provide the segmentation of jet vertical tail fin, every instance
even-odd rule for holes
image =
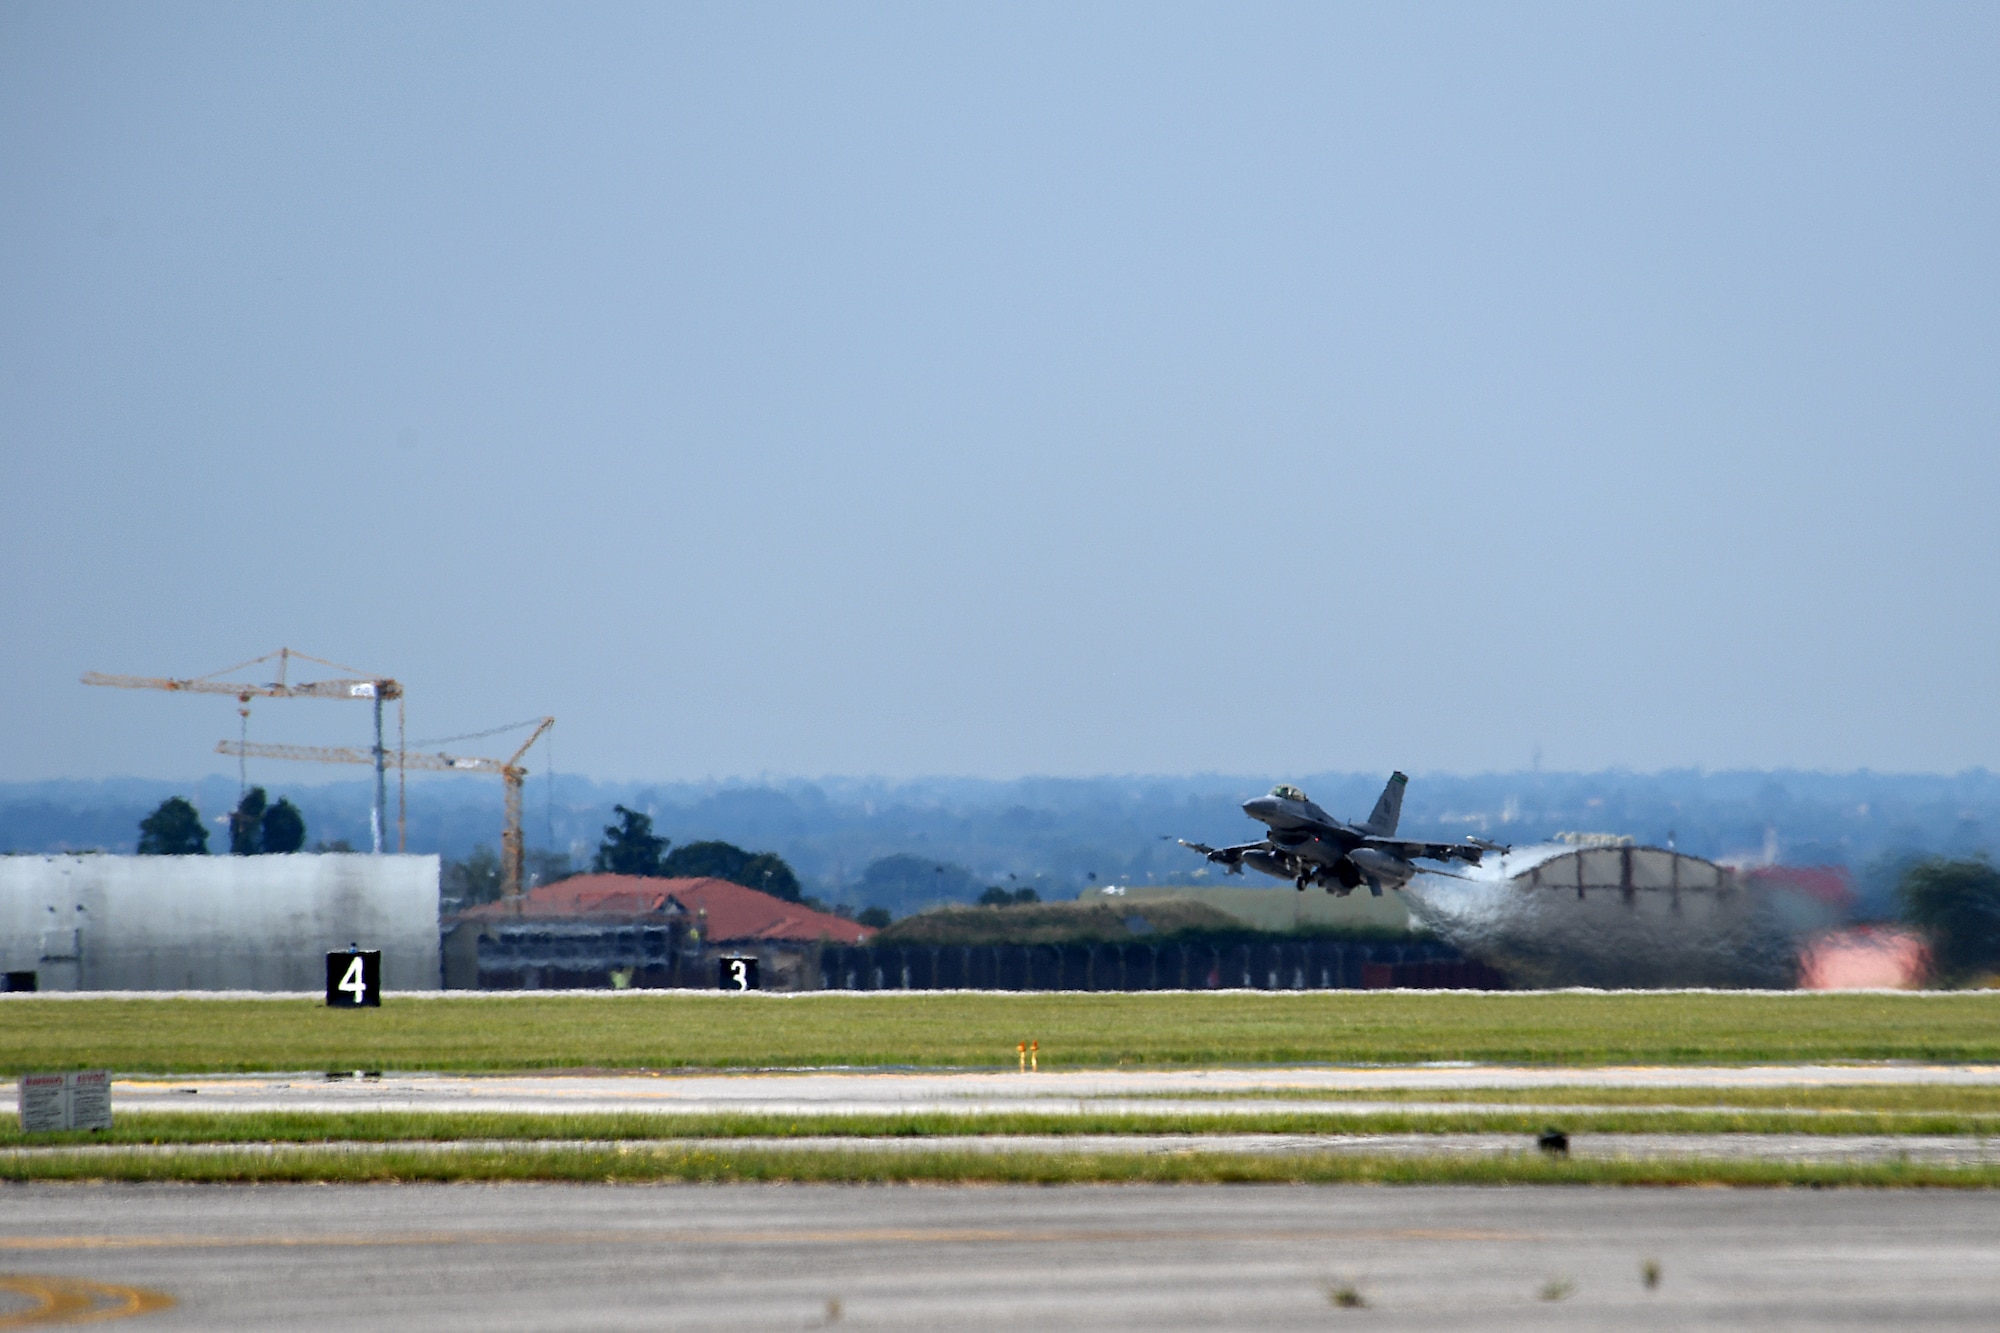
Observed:
[[[1404,773],[1397,771],[1392,774],[1368,819],[1362,827],[1372,835],[1384,837],[1393,836],[1397,829],[1404,792],[1408,779]]]

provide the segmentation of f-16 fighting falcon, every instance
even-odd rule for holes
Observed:
[[[1508,847],[1473,837],[1459,844],[1416,841],[1395,838],[1407,776],[1395,771],[1366,822],[1352,825],[1332,817],[1296,787],[1282,784],[1242,805],[1245,813],[1269,826],[1270,831],[1262,841],[1221,848],[1176,839],[1236,875],[1246,865],[1267,875],[1292,879],[1301,892],[1310,884],[1323,884],[1329,893],[1344,896],[1363,883],[1379,898],[1385,886],[1399,890],[1418,873],[1452,873],[1448,871],[1421,871],[1414,860],[1478,864],[1486,851],[1505,853]]]

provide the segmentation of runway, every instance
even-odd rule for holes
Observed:
[[[1989,1327],[2000,1302],[2000,1240],[1988,1195],[1950,1191],[1662,1190],[1557,1188],[1149,1187],[1050,1188],[495,1185],[350,1187],[0,1186],[0,1318],[64,1300],[154,1328],[722,1329],[1314,1328],[1366,1323],[1369,1328]]]
[[[1408,1102],[1372,1105],[1354,1098],[1368,1091],[1607,1087],[1718,1089],[1858,1085],[2000,1085],[2000,1065],[1857,1064],[1839,1065],[1537,1067],[1497,1066],[1300,1067],[1249,1069],[1055,1071],[1027,1074],[1008,1072],[802,1072],[468,1076],[428,1074],[295,1073],[286,1075],[119,1078],[113,1085],[114,1106],[121,1110],[566,1112],[741,1113],[815,1115],[950,1111],[1196,1111],[1212,1114],[1259,1111],[1413,1109]],[[1301,1100],[1325,1092],[1326,1102]]]

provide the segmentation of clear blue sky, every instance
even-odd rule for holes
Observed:
[[[2000,9],[1990,5],[118,5],[11,3],[0,12],[0,779],[212,772],[231,703],[84,689],[84,669],[194,675],[284,644],[405,679],[418,738],[556,713],[558,766],[603,777],[1505,769],[1704,765],[1950,770],[2000,759]],[[257,739],[359,740],[362,709],[302,702],[259,710]]]

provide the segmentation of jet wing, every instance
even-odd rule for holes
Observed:
[[[1469,843],[1438,843],[1406,840],[1384,837],[1369,837],[1363,840],[1363,845],[1384,851],[1406,860],[1423,859],[1446,862],[1461,861],[1476,865],[1480,863],[1485,848]]]
[[[1203,855],[1210,861],[1222,865],[1232,873],[1240,870],[1243,855],[1248,852],[1266,849],[1267,844],[1262,841],[1221,848],[1214,848],[1202,843],[1176,839],[1179,844]]]

